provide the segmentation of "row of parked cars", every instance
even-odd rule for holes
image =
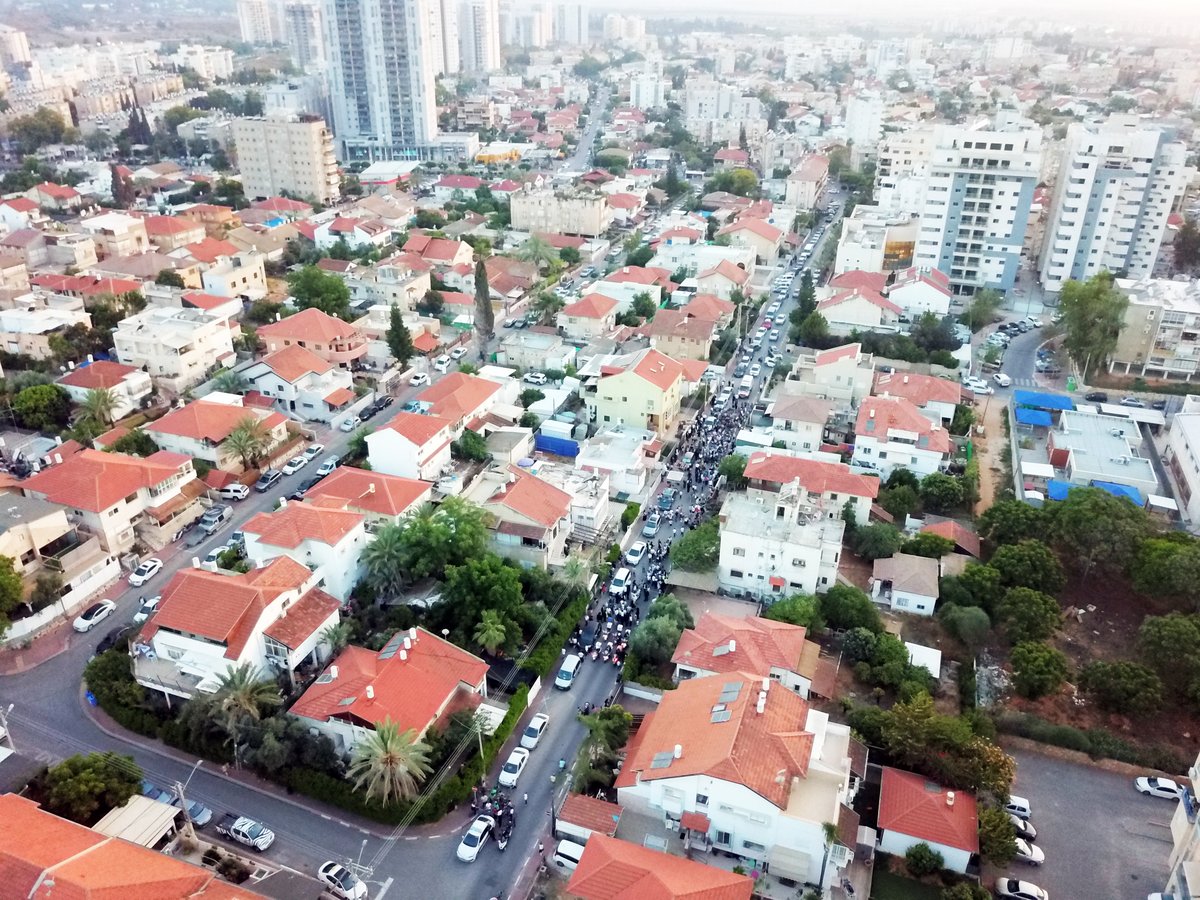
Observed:
[[[1013,824],[1016,837],[1016,851],[1015,860],[1029,865],[1040,866],[1045,862],[1045,852],[1034,843],[1039,833],[1031,822],[1032,810],[1029,800],[1012,794],[1004,808]],[[1001,875],[995,883],[995,893],[999,897],[1015,900],[1049,900],[1048,892],[1035,884],[1019,879]]]

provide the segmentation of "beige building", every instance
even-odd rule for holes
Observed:
[[[1183,282],[1160,279],[1117,279],[1115,285],[1128,299],[1123,326],[1109,364],[1109,371],[1143,376],[1192,380],[1200,360],[1200,281]]]
[[[617,300],[600,293],[589,293],[581,299],[564,307],[557,316],[557,323],[560,330],[569,340],[585,343],[596,338],[606,336],[615,328],[615,319],[620,305]]]
[[[146,370],[159,386],[177,394],[200,383],[215,369],[233,364],[235,358],[229,326],[226,319],[189,309],[150,307],[124,319],[112,334],[119,362]]]
[[[268,291],[265,272],[265,256],[254,250],[244,250],[225,256],[218,256],[201,274],[202,288],[206,293],[221,297],[238,297],[244,299],[255,300],[265,298]]]
[[[241,178],[247,197],[271,197],[286,191],[292,196],[325,204],[333,203],[340,195],[340,176],[334,152],[332,134],[322,118],[314,116],[287,118],[241,118],[234,121],[234,139]]]
[[[107,212],[84,220],[79,223],[84,233],[90,236],[96,245],[99,258],[133,256],[147,252],[151,248],[146,228],[141,219],[118,212]]]
[[[870,395],[874,379],[875,366],[872,353],[863,353],[861,343],[852,343],[821,351],[806,349],[802,350],[789,376],[789,382],[796,381],[800,392],[815,397],[844,402],[856,405]]]
[[[51,338],[73,325],[80,324],[90,328],[91,320],[87,313],[76,309],[48,307],[0,309],[0,348],[9,353],[27,355],[39,360],[52,356]]]
[[[612,209],[608,206],[606,196],[600,193],[584,190],[559,190],[542,189],[523,191],[513,195],[510,204],[512,228],[517,231],[580,235],[596,238],[607,230],[612,220]]]
[[[583,397],[592,423],[602,430],[617,424],[650,429],[662,435],[670,431],[679,415],[684,382],[684,371],[680,363],[656,350],[650,349],[631,354],[593,358],[580,374],[583,385]]]

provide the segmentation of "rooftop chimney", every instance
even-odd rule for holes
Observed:
[[[682,757],[683,749],[681,744],[675,744],[673,753],[674,759],[681,759]]]
[[[339,667],[336,665],[332,665],[329,670],[330,675],[332,679],[337,680],[339,673]]]
[[[375,494],[376,486],[374,482],[371,482],[368,487],[367,494]]]
[[[412,645],[411,638],[405,637],[403,644],[406,651],[411,649]]]
[[[417,633],[417,628],[414,626],[409,628],[409,638],[414,642],[416,642],[418,636]]]
[[[372,685],[367,685],[365,690],[367,699],[374,700],[374,689]]]

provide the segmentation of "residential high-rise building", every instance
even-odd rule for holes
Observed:
[[[429,25],[431,0],[323,0],[322,13],[334,130],[342,160],[381,160],[425,158],[437,134],[432,41]]]
[[[568,2],[559,4],[554,11],[554,40],[559,43],[574,45],[590,45],[589,10],[588,5],[581,3]]]
[[[504,43],[525,48],[543,48],[552,41],[553,19],[549,6],[544,3],[535,3],[526,8],[508,9],[506,20],[506,27],[502,36]]]
[[[1040,259],[1040,276],[1043,289],[1057,293],[1068,279],[1084,280],[1100,272],[1123,273],[1134,279],[1151,275],[1170,213],[1197,171],[1187,165],[1187,146],[1161,129],[1143,125],[1134,117],[1120,116],[1099,125],[1072,124],[1068,129]]]
[[[0,68],[7,68],[11,66],[29,64],[32,60],[28,40],[25,32],[6,25],[0,25]]]
[[[284,25],[284,40],[289,49],[293,63],[302,70],[316,70],[324,67],[326,60],[321,27],[320,8],[315,0],[291,0],[283,5],[282,13]]]
[[[324,121],[316,116],[296,117],[263,117],[235,119],[233,131],[235,148],[243,186],[247,197],[260,198],[276,196],[285,191],[292,196],[325,204],[335,201],[340,194],[340,178],[333,148],[333,138]]]
[[[273,43],[275,36],[272,26],[272,13],[270,0],[237,0],[237,11],[242,41],[253,44],[268,44]]]
[[[853,95],[848,99],[846,107],[845,126],[847,139],[851,144],[853,154],[861,159],[875,156],[882,131],[883,103],[882,96],[876,91],[863,91]]]
[[[430,0],[428,9],[430,34],[430,44],[435,74],[453,74],[460,71],[459,0]]]
[[[500,52],[500,21],[499,0],[465,0],[459,8],[459,33],[461,49],[461,67],[463,72],[489,72],[500,68],[502,59]]]
[[[914,259],[915,266],[936,268],[949,276],[954,293],[970,295],[986,287],[1006,291],[1014,286],[1021,263],[1021,252],[1041,163],[1041,130],[1011,125],[990,126],[938,126],[934,128],[926,178],[920,232]]]
[[[647,110],[665,108],[667,87],[669,83],[664,79],[651,74],[632,75],[629,82],[630,100],[630,106],[643,110]]]
[[[605,16],[603,24],[605,40],[613,40],[636,41],[645,37],[646,29],[645,19],[637,16],[625,16],[617,14],[610,14]]]

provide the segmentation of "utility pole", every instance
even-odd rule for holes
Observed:
[[[14,704],[10,703],[6,708],[0,708],[0,742],[7,738],[8,745],[15,753],[16,749],[8,724],[7,716],[14,709]]]
[[[185,791],[195,773],[202,763],[202,758],[194,764],[185,782],[174,782],[173,787],[184,815],[184,834],[191,842],[196,840],[194,825],[190,813],[188,802],[186,798]]]

